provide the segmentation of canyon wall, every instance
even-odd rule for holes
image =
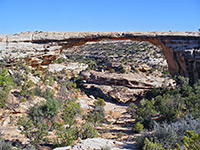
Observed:
[[[151,43],[162,47],[162,51],[167,61],[169,70],[172,75],[182,75],[190,78],[191,84],[199,79],[200,79],[200,32],[24,32],[19,34],[9,35],[0,35],[0,57],[1,63],[8,63],[13,62],[20,58],[25,58],[26,60],[31,62],[31,65],[35,66],[39,64],[46,65],[50,64],[54,60],[56,59],[63,49],[81,45],[91,41],[99,41],[103,39],[111,39],[124,40],[128,39],[134,41],[148,41]]]

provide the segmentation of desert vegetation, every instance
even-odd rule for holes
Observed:
[[[105,138],[110,133],[109,139],[119,140],[125,143],[131,141],[132,148],[153,150],[172,149],[199,149],[200,116],[200,81],[190,86],[189,79],[180,76],[170,77],[166,65],[162,64],[163,58],[161,51],[148,43],[140,42],[139,43],[126,41],[120,42],[103,41],[99,43],[87,44],[82,46],[64,50],[64,57],[59,57],[53,64],[66,66],[73,62],[83,63],[88,65],[87,69],[78,72],[74,69],[68,69],[64,68],[58,71],[50,71],[49,67],[40,66],[32,67],[22,59],[16,63],[6,68],[4,64],[1,64],[0,75],[0,121],[2,127],[0,129],[0,149],[5,150],[14,149],[38,149],[47,146],[53,148],[75,144],[84,139],[99,137]],[[142,92],[137,92],[134,100],[130,98],[124,103],[112,95],[119,93],[125,93],[131,89],[140,88],[141,84],[133,81],[121,80],[114,78],[109,79],[111,85],[104,85],[103,89],[99,84],[88,83],[87,78],[101,81],[106,80],[105,76],[95,77],[92,71],[104,73],[110,76],[124,75],[128,74],[142,76],[149,80],[147,77],[152,75],[158,78],[170,78],[176,83],[172,85],[167,85],[164,81],[161,87],[157,87],[149,86],[148,81],[143,84],[148,87]],[[3,133],[4,127],[14,127],[19,131],[21,136],[17,135],[13,136]],[[108,86],[112,87],[114,90],[105,93],[104,88]],[[147,62],[152,59],[161,60],[158,64]],[[100,149],[110,149],[110,147],[106,146]],[[114,110],[106,106],[115,106]],[[85,71],[85,76],[80,74]],[[115,110],[119,107],[124,109]],[[137,87],[130,87],[135,84]],[[89,77],[86,76],[91,73]]]
[[[143,130],[143,126],[147,129],[142,134],[142,136],[138,137],[137,142],[138,146],[140,149],[148,147],[151,149],[157,148],[164,149],[176,149],[178,144],[179,148],[184,148],[184,142],[181,141],[187,134],[191,132],[197,136],[198,136],[200,127],[199,116],[199,91],[198,93],[199,86],[199,82],[190,87],[189,80],[180,76],[176,78],[177,86],[174,90],[168,87],[164,87],[159,89],[154,89],[148,93],[149,98],[142,99],[137,106],[134,104],[129,104],[128,112],[132,114],[130,115],[135,118],[136,122],[134,126],[134,130],[139,131]]]

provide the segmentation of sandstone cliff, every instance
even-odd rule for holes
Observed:
[[[1,59],[5,56],[8,63],[19,57],[25,58],[30,61],[32,65],[37,65],[39,64],[46,65],[50,63],[58,57],[62,50],[71,47],[81,45],[87,42],[92,41],[99,41],[103,39],[115,39],[120,40],[129,39],[135,41],[148,41],[153,44],[161,46],[164,54],[167,61],[169,70],[172,75],[177,74],[185,76],[190,78],[191,82],[197,81],[200,77],[200,60],[199,62],[200,54],[200,32],[26,32],[12,35],[0,35],[0,45]]]

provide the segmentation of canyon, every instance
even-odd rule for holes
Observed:
[[[5,65],[9,65],[10,63],[15,61],[20,58],[24,58],[31,63],[32,66],[43,65],[47,65],[57,58],[61,52],[65,49],[75,46],[79,46],[92,41],[99,41],[103,39],[122,40],[143,41],[147,41],[162,48],[162,52],[167,60],[168,68],[171,75],[181,75],[190,78],[190,82],[193,83],[199,79],[200,79],[200,32],[40,32],[24,32],[16,34],[10,35],[0,35],[0,54],[1,52],[0,60],[4,60]]]

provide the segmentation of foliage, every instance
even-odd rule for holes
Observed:
[[[154,142],[153,143],[153,138],[150,139],[150,140],[147,138],[145,138],[144,143],[144,147],[141,149],[146,150],[165,150],[162,146],[162,144]]]
[[[22,81],[26,80],[25,79],[23,75],[19,72],[17,71],[18,72],[14,72],[12,76],[13,80],[13,82],[16,84],[14,85],[21,86]]]
[[[11,89],[11,86],[14,85],[13,80],[12,82],[12,78],[9,74],[7,70],[8,69],[2,68],[0,72],[0,108],[4,107],[6,106],[7,98],[8,100],[8,95]]]
[[[4,87],[2,88],[9,86],[9,85],[13,85],[12,77],[10,76],[7,70],[8,69],[2,68],[0,72],[0,87]]]
[[[119,70],[119,72],[123,74],[124,73],[126,73],[126,70],[123,65]]]
[[[74,140],[77,140],[78,136],[78,129],[75,127],[65,127],[64,124],[57,124],[56,131],[57,138],[54,142],[54,147],[62,146],[71,145],[72,145]]]
[[[116,71],[113,69],[114,68],[110,69],[110,73],[114,73]]]
[[[191,130],[195,133],[199,133],[200,131],[200,120],[198,119],[194,119],[189,115],[182,119],[175,122],[169,123],[171,124],[165,123],[161,124],[155,123],[154,128],[152,133],[147,133],[137,139],[137,143],[140,148],[144,146],[144,142],[145,138],[151,139],[152,137],[154,142],[162,144],[162,145],[165,149],[169,149],[176,148],[177,144],[182,145],[181,140],[184,135],[185,137],[185,134],[187,130]]]
[[[0,108],[2,108],[6,106],[7,98],[8,100],[8,95],[9,93],[5,91],[1,90],[1,87],[0,90]]]
[[[33,86],[33,82],[30,80],[28,81],[27,79],[22,86],[22,88],[20,92],[20,94],[21,98],[25,98],[28,99],[31,94],[32,96],[31,92],[32,94],[32,90],[29,89]]]
[[[41,86],[38,86],[34,88],[34,95],[41,96],[42,96],[42,91],[40,87]]]
[[[10,142],[6,142],[4,139],[0,138],[0,150],[12,150],[13,148],[12,144]]]
[[[93,138],[97,137],[98,133],[96,129],[93,128],[91,124],[86,122],[86,123],[82,125],[82,130],[81,128],[80,135],[81,139]]]
[[[94,111],[89,112],[87,116],[87,121],[95,124],[95,126],[99,123],[101,123],[105,121],[106,120],[105,117],[105,111],[103,107],[104,106],[97,106],[92,110]]]
[[[185,106],[183,102],[183,99],[180,94],[174,95],[176,96],[168,94],[163,94],[165,95],[156,97],[156,109],[160,114],[162,117],[161,119],[169,122],[170,121],[176,120],[177,116],[182,114],[182,112]]]
[[[46,89],[43,93],[42,91],[42,96],[46,99],[50,99],[48,98],[52,99],[54,96],[54,92],[52,90],[48,89]]]
[[[105,106],[106,104],[104,100],[104,99],[98,97],[97,100],[96,99],[94,103],[95,107],[100,106]]]
[[[75,101],[69,101],[65,106],[63,111],[62,118],[64,122],[70,126],[72,126],[74,123],[75,116],[80,115],[82,111],[80,107],[80,104],[78,103],[73,102]]]
[[[183,143],[183,148],[189,150],[199,150],[200,148],[200,135],[198,133],[194,134],[194,131],[190,131],[188,130],[186,131],[187,135],[188,136],[184,136],[181,142]],[[181,150],[181,148],[179,144],[177,144],[178,148],[176,149]]]
[[[44,123],[36,123],[35,126],[33,122],[30,118],[24,117],[23,117],[19,119],[18,124],[19,125],[21,130],[22,130],[22,134],[23,134],[28,138],[29,138],[31,144],[32,144],[37,146],[42,143],[45,142],[46,138],[44,137],[48,135],[48,125]]]
[[[46,102],[45,102],[41,105],[35,104],[29,111],[29,116],[35,125],[36,124],[42,122],[46,120],[47,121],[52,122],[59,112],[60,105],[58,101],[54,99],[47,99]]]
[[[136,122],[138,123],[134,124],[133,129],[135,132],[140,133],[144,130],[144,128],[143,124],[140,123],[140,122]]]
[[[153,123],[154,121],[161,122],[165,122],[167,121],[168,123],[176,121],[180,118],[184,117],[186,113],[191,113],[194,117],[198,117],[200,113],[200,81],[193,85],[194,86],[189,85],[189,80],[190,79],[179,76],[176,79],[177,83],[177,87],[174,89],[163,87],[159,89],[153,89],[150,93],[146,94],[148,99],[142,99],[136,107],[136,105],[131,103],[128,108],[127,111],[132,117],[136,119],[136,122],[139,122],[143,124],[145,128],[152,129]]]
[[[21,129],[23,134],[28,138],[30,139],[31,144],[36,145],[38,145],[44,142],[46,142],[46,138],[45,138],[48,134],[48,130],[52,127],[47,124],[47,123],[52,124],[54,123],[54,119],[57,115],[59,113],[59,109],[60,105],[59,104],[56,100],[52,99],[49,99],[41,105],[36,104],[30,109],[27,117],[23,117],[19,119],[18,124],[18,125]]]
[[[117,138],[122,138],[123,134],[124,136],[123,132],[120,131],[117,135]]]
[[[138,105],[137,109],[136,109],[134,117],[136,120],[136,122],[138,122],[142,123],[145,127],[150,128],[152,127],[153,123],[152,118],[155,113],[156,113],[154,103],[155,103],[154,99],[149,100],[145,99],[142,99]],[[133,107],[134,109],[136,108],[134,107]]]
[[[133,103],[130,103],[127,109],[127,112],[132,116],[130,117],[134,118],[136,110],[137,110],[137,106]]]
[[[62,57],[59,58],[55,60],[54,59],[54,63],[56,63],[60,64],[66,61],[66,59]]]

